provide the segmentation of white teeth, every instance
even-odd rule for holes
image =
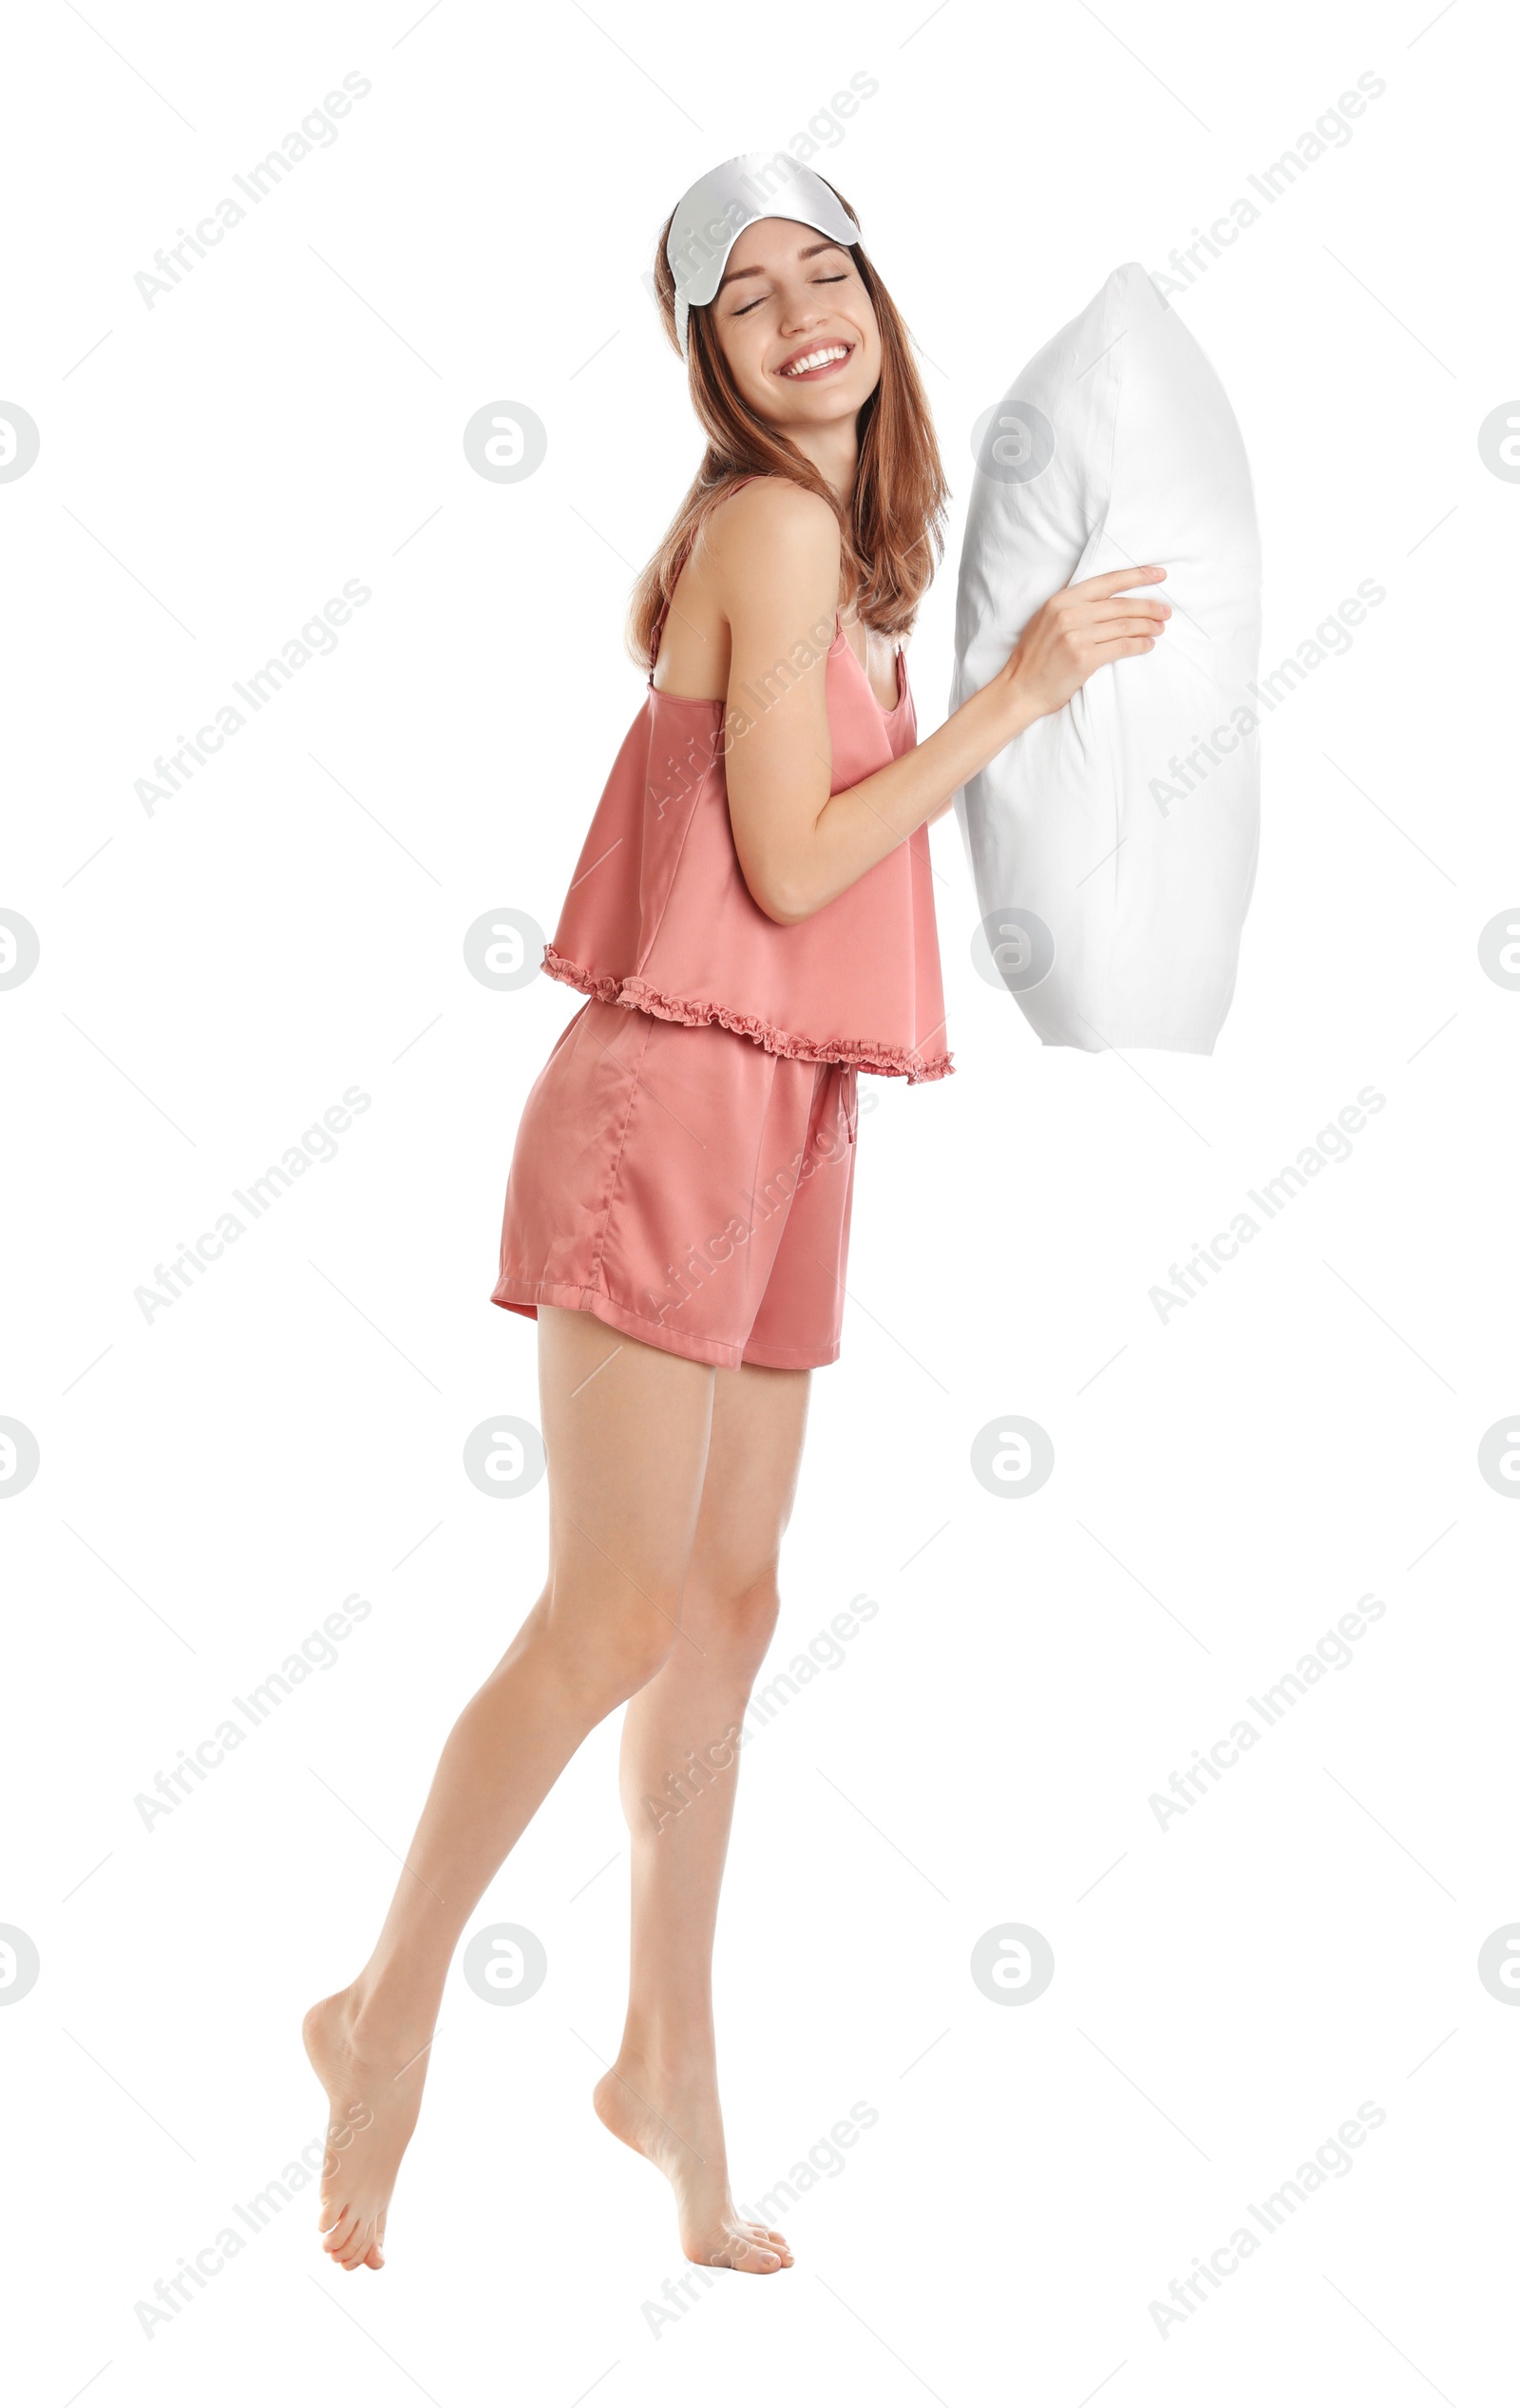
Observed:
[[[781,373],[787,375],[799,375],[834,360],[848,357],[848,346],[833,345],[790,363]]]

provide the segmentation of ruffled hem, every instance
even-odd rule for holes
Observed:
[[[783,1030],[756,1016],[733,1011],[712,1001],[668,996],[636,977],[601,976],[585,969],[546,943],[542,965],[547,974],[593,999],[686,1025],[718,1024],[733,1033],[747,1037],[773,1055],[801,1061],[838,1061],[875,1075],[901,1077],[912,1084],[935,1080],[953,1074],[953,1060],[947,1050],[933,1054],[850,1038],[820,1040]]]

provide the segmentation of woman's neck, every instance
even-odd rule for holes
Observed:
[[[788,431],[796,449],[817,469],[842,504],[847,506],[852,499],[858,468],[859,452],[854,417],[849,417],[835,425]]]

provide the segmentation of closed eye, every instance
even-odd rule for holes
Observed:
[[[753,309],[761,305],[770,296],[762,295],[749,304],[733,311],[731,315],[734,317],[750,314]],[[833,275],[817,277],[808,280],[816,283],[830,283],[846,280],[848,271],[844,271]]]

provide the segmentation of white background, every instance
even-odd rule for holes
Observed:
[[[7,1546],[4,1921],[32,1937],[42,1978],[0,2016],[9,2104],[4,2249],[17,2400],[635,2401],[693,2398],[1141,2403],[1356,2398],[1478,2408],[1510,2379],[1517,2016],[1478,1981],[1479,1944],[1515,1918],[1515,1503],[1478,1476],[1479,1439],[1520,1404],[1513,1259],[1515,994],[1482,972],[1478,931],[1520,899],[1512,754],[1514,486],[1484,466],[1476,430],[1520,388],[1511,293],[1513,27],[1476,0],[1227,11],[1203,6],[715,10],[268,5],[255,13],[48,1],[13,25],[4,129],[11,231],[5,392],[42,430],[37,465],[0,489],[11,823],[0,901],[39,930],[40,966],[0,998],[13,1230],[0,1409],[36,1434],[42,1468],[0,1511]],[[308,2191],[147,2339],[135,2311],[320,2131],[297,2021],[365,1958],[445,1732],[538,1592],[546,1496],[490,1500],[465,1479],[463,1441],[488,1415],[537,1417],[533,1328],[487,1302],[517,1113],[575,999],[543,979],[504,995],[468,974],[464,930],[504,907],[549,927],[641,680],[620,649],[623,602],[699,456],[682,377],[642,286],[662,216],[712,162],[799,134],[856,72],[880,86],[821,154],[919,341],[958,513],[910,657],[922,729],[941,717],[973,421],[1120,261],[1161,268],[1369,69],[1387,92],[1179,299],[1242,418],[1264,521],[1268,665],[1371,577],[1388,600],[1265,725],[1263,854],[1234,1007],[1213,1060],[1046,1053],[969,957],[977,911],[953,817],[933,836],[955,1078],[919,1090],[868,1082],[843,1362],[819,1376],[773,1668],[864,1591],[882,1610],[748,1752],[716,1968],[735,2187],[752,2203],[863,2100],[879,2120],[782,2218],[799,2261],[782,2280],[718,2279],[656,2330],[645,2307],[683,2267],[665,2188],[595,2123],[588,2093],[622,2017],[627,1853],[614,1786],[617,1719],[593,1736],[479,1909],[542,1938],[550,1978],[509,2013],[450,1978],[422,2124],[400,2178],[384,2276],[348,2279],[319,2256]],[[372,597],[321,658],[150,817],[133,784],[352,578]],[[1148,1292],[1369,1084],[1386,1107],[1206,1291],[1162,1323]],[[151,1832],[132,1803],[354,1591],[373,1608],[321,1672]],[[373,1099],[337,1149],[151,1323],[133,1294],[353,1084]],[[353,69],[373,86],[322,147],[151,309],[133,280]],[[1370,1591],[1388,1611],[1243,1762],[1163,1831],[1149,1802]],[[1165,2338],[1150,2309],[1367,2101],[1386,2117],[1335,2177]],[[471,472],[461,431],[493,399],[528,404],[549,430],[542,468],[511,486]],[[996,2005],[969,1978],[978,1937],[1016,1921],[1049,1939],[1056,1977],[1038,2001]],[[976,1483],[971,1441],[1011,1412],[1051,1432],[1054,1476],[1023,1501]]]

